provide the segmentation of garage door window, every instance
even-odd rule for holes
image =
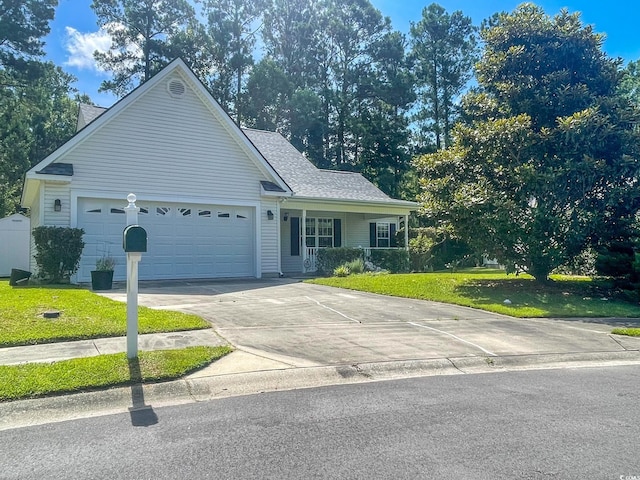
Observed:
[[[171,209],[170,207],[157,207],[156,210],[156,215],[159,216],[166,216],[170,215]]]

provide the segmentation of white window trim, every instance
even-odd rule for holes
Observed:
[[[334,228],[334,219],[327,217],[306,217],[305,222],[305,230],[306,232],[307,222],[313,221],[313,234],[305,234],[306,244],[309,238],[314,238],[314,245],[310,246],[304,245],[308,248],[334,248],[334,237],[335,233]],[[327,220],[329,223],[328,227],[330,231],[330,235],[320,235],[319,220]],[[320,238],[330,238],[331,242],[331,246],[320,246]]]
[[[391,244],[390,232],[391,232],[390,226],[390,222],[376,222],[376,246],[379,248],[389,248]],[[380,236],[380,226],[386,226],[386,236]],[[386,240],[387,245],[380,245],[380,240]]]

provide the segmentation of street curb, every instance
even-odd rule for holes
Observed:
[[[640,364],[640,351],[525,355],[494,357],[465,357],[361,363],[351,365],[293,368],[197,377],[186,377],[175,381],[59,396],[0,403],[0,431],[15,428],[96,416],[131,412],[132,417],[134,411],[172,405],[193,403],[235,396],[335,385],[342,385],[427,376],[509,372],[514,371],[567,368],[605,367]]]

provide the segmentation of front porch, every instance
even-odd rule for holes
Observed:
[[[312,273],[317,271],[317,258],[319,249],[341,247],[360,248],[364,250],[365,258],[369,256],[372,249],[380,249],[397,248],[396,232],[408,223],[408,214],[400,215],[391,215],[386,212],[377,213],[367,212],[348,212],[286,208],[280,208],[281,257],[281,269],[284,274]],[[408,244],[406,228],[404,245]]]

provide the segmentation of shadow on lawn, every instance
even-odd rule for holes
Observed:
[[[640,327],[640,318],[630,317],[629,313],[637,312],[636,317],[640,317],[640,308],[637,303],[623,297],[598,283],[573,280],[552,281],[547,284],[541,284],[532,279],[514,279],[473,280],[454,288],[457,294],[471,300],[478,305],[501,305],[508,298],[512,303],[507,307],[514,311],[523,311],[528,308],[534,308],[541,311],[546,318],[557,318],[567,321],[578,321],[597,324],[604,324],[619,327]],[[590,306],[584,303],[591,302]]]

